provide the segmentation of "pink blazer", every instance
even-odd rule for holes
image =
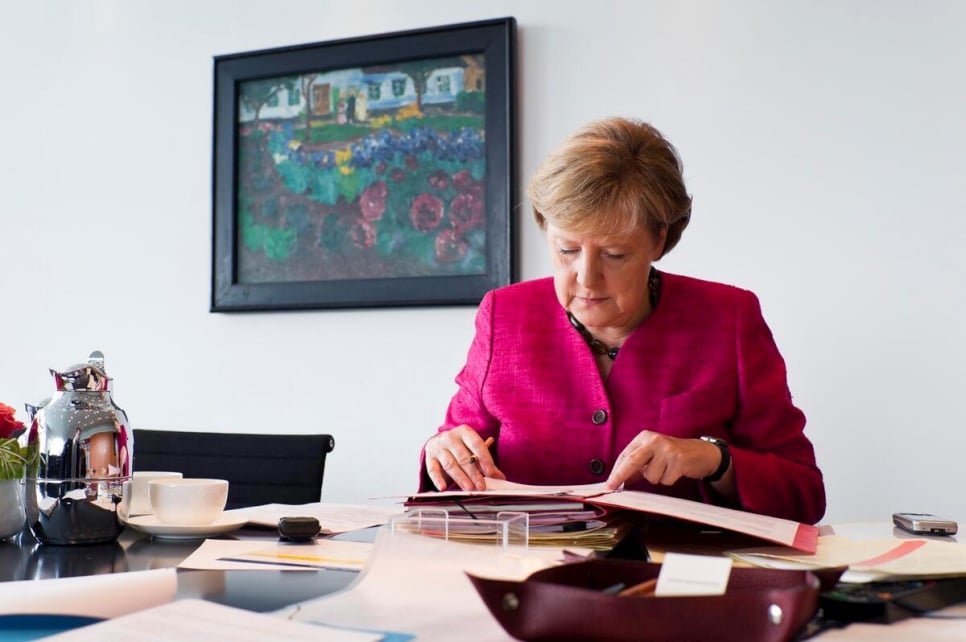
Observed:
[[[532,484],[583,484],[605,481],[618,454],[635,435],[646,429],[688,439],[710,434],[730,442],[740,508],[814,524],[825,514],[825,486],[810,442],[804,434],[805,416],[792,402],[787,384],[785,365],[753,293],[729,286],[663,272],[663,289],[658,307],[625,341],[606,382],[602,381],[589,347],[569,323],[556,298],[550,277],[516,284],[489,292],[479,305],[475,336],[440,432],[467,423],[484,437],[495,436],[494,452],[497,464],[510,481]],[[722,501],[705,482],[685,479],[670,487],[638,482],[628,487],[704,501]],[[420,489],[429,489],[433,486],[423,470]]]

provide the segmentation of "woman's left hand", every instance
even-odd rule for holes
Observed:
[[[642,431],[625,448],[618,457],[605,486],[610,490],[615,490],[627,481],[635,481],[642,478],[655,485],[672,485],[682,478],[702,479],[713,473],[721,462],[721,454],[717,446],[702,440],[678,438],[651,431]],[[730,469],[723,480],[731,481]]]

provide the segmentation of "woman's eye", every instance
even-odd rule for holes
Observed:
[[[607,258],[613,260],[623,260],[626,255],[619,253],[613,253],[607,252],[603,254]]]
[[[579,250],[575,249],[563,248],[559,248],[559,253],[563,255],[569,255],[576,254]]]

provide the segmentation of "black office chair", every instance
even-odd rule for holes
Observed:
[[[230,482],[226,508],[230,509],[271,503],[300,504],[320,501],[326,455],[334,449],[334,438],[329,434],[287,435],[187,432],[165,430],[133,429],[133,470],[180,471],[186,477],[202,477],[226,479]]]

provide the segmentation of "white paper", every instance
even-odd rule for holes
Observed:
[[[76,577],[20,581],[0,582],[0,614],[15,614],[20,613],[73,615],[103,618],[111,618],[168,602],[175,598],[177,591],[176,571],[172,569],[124,572]],[[82,554],[82,547],[73,547],[78,554]]]
[[[671,553],[667,553],[664,557],[655,590],[655,595],[660,597],[669,596],[700,595],[725,595],[732,565],[732,559],[724,557]]]
[[[317,517],[324,533],[337,534],[387,524],[392,516],[403,512],[402,506],[358,505],[334,504],[318,502],[298,505],[284,504],[272,504],[226,511],[226,514],[236,515],[245,518],[249,524],[271,527],[276,527],[281,517],[294,516],[304,516]]]
[[[368,561],[373,547],[372,543],[321,539],[306,543],[287,543],[275,541],[209,539],[204,541],[196,550],[179,564],[177,568],[199,570],[292,570],[315,571],[322,569],[351,570],[360,571]]]
[[[843,581],[858,582],[891,578],[960,576],[966,574],[966,547],[953,538],[898,538],[855,539],[838,535],[828,535],[819,538],[815,555],[804,555],[797,551],[784,547],[760,547],[728,551],[729,556],[757,566],[779,567],[783,562],[813,568],[849,566],[849,570],[843,576]]]
[[[324,639],[328,642],[377,642],[383,635],[326,628],[286,620],[276,616],[256,613],[201,600],[185,599],[165,605],[45,638],[49,642],[170,642],[174,640],[181,642],[210,642],[216,640],[230,640],[234,642],[264,642],[268,640],[284,640],[292,642],[317,642]]]
[[[542,548],[529,550],[457,543],[429,537],[404,533],[391,534],[387,529],[379,534],[370,564],[357,581],[345,591],[302,603],[281,612],[293,614],[295,618],[336,626],[385,630],[414,635],[419,639],[459,642],[480,641],[494,642],[512,640],[493,617],[466,575],[467,571],[482,576],[521,580],[536,571],[556,564],[563,556],[559,549]]]

